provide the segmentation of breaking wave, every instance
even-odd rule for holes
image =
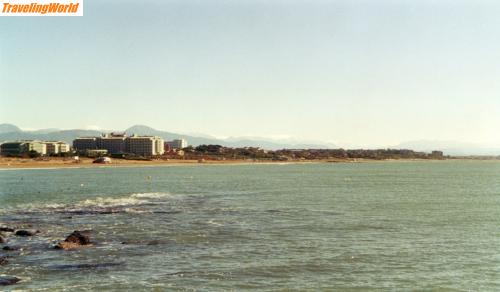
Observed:
[[[152,193],[134,193],[126,196],[110,197],[98,197],[87,199],[74,203],[64,204],[60,203],[40,204],[33,203],[17,205],[18,206],[5,209],[0,208],[0,213],[16,212],[71,212],[75,212],[76,213],[91,210],[97,211],[102,210],[109,210],[129,212],[137,212],[133,208],[139,207],[143,205],[160,204],[165,202],[160,199],[173,197],[170,193],[160,192],[154,192]]]

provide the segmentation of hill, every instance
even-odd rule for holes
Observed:
[[[4,124],[0,124],[0,134],[4,133],[17,132],[21,132],[22,130],[16,126],[11,124],[3,123]]]

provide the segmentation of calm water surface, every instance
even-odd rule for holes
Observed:
[[[334,164],[195,166],[24,170],[0,170],[0,225],[37,228],[42,232],[33,238],[8,237],[8,245],[21,247],[22,251],[0,251],[0,256],[8,256],[9,264],[0,267],[0,274],[21,277],[23,282],[2,289],[61,291],[146,290],[150,291],[179,290],[215,291],[252,289],[257,290],[392,291],[500,291],[500,162],[435,161],[431,162],[389,162],[354,164]],[[58,251],[50,248],[74,230],[91,229],[94,246],[71,251]]]

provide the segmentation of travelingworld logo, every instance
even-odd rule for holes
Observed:
[[[0,16],[83,16],[83,0],[37,0],[33,1],[27,0],[0,0],[1,5],[0,10]]]

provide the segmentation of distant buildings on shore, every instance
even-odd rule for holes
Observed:
[[[187,147],[188,145],[187,141],[184,139],[173,139],[175,140],[165,142],[165,149],[166,151],[173,150],[183,149]]]
[[[111,155],[132,155],[148,157],[162,155],[166,152],[178,151],[188,146],[186,139],[178,139],[170,141],[165,141],[161,137],[153,136],[128,135],[124,133],[109,133],[93,137],[80,137],[74,140],[72,147],[67,143],[60,141],[18,140],[20,141],[5,142],[0,145],[0,154],[3,156],[40,156],[59,155],[63,153],[75,152],[82,155],[96,156]]]
[[[161,137],[155,136],[144,136],[134,135],[128,136],[124,133],[111,133],[109,134],[104,134],[98,137],[81,137],[74,140],[73,145],[74,150],[81,154],[94,153],[99,153],[99,150],[103,151],[104,150],[109,154],[130,154],[147,157],[161,155],[173,149],[181,149],[187,147],[187,140],[181,139],[165,142]]]
[[[4,156],[20,156],[32,154],[39,155],[53,155],[70,152],[70,144],[60,141],[50,141],[28,140],[22,140],[18,141],[1,143],[0,148],[0,154]]]

